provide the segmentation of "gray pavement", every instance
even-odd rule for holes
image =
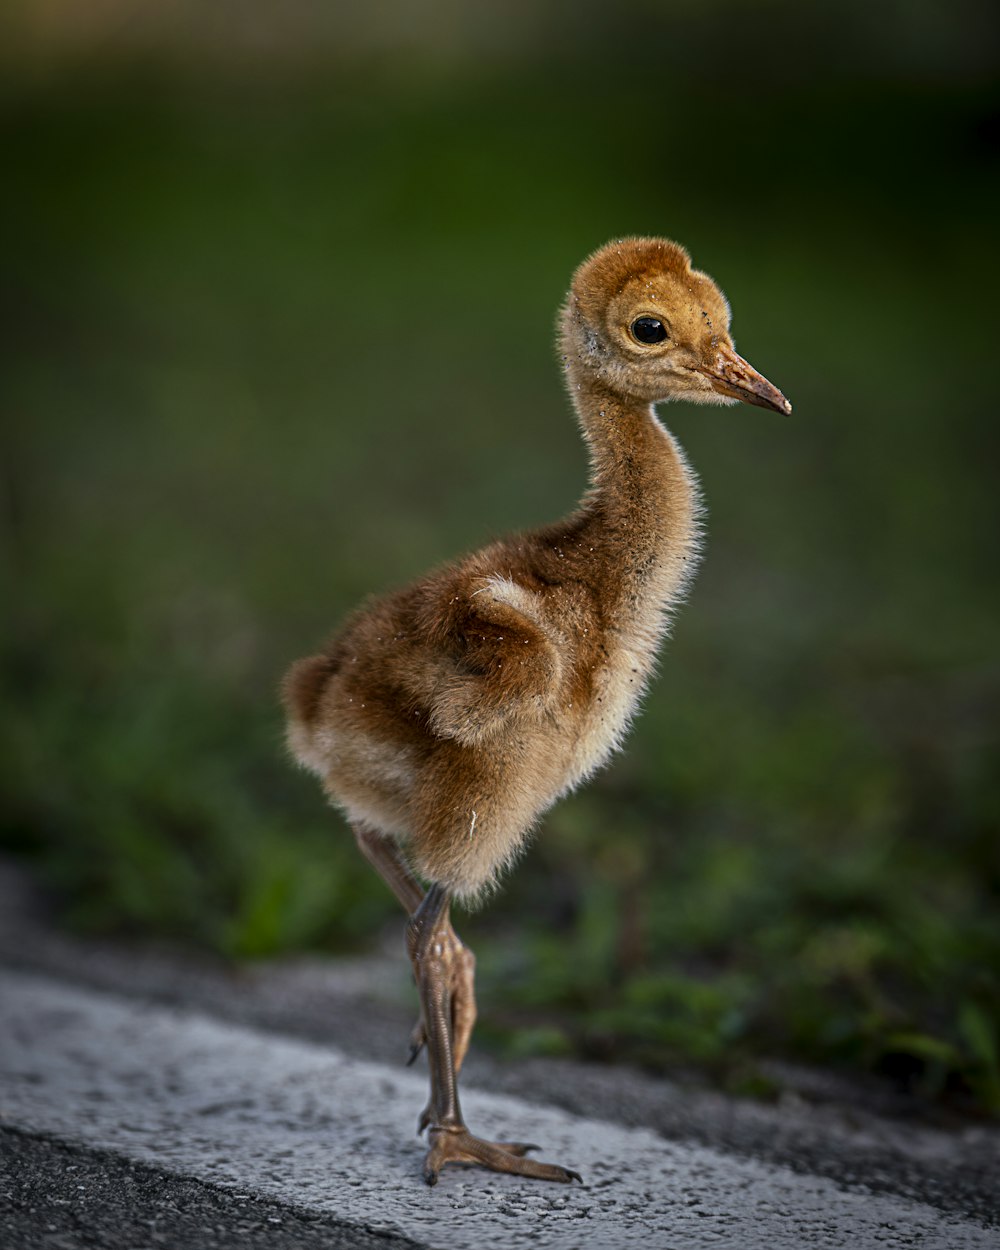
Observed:
[[[477,1090],[466,1091],[466,1113],[478,1132],[542,1142],[544,1155],[582,1170],[586,1186],[551,1186],[470,1170],[448,1169],[433,1192],[419,1180],[422,1145],[412,1135],[412,1121],[426,1094],[424,1075],[349,1055],[333,1047],[252,1030],[188,1010],[149,1004],[27,973],[0,970],[4,1023],[0,1039],[0,1124],[101,1151],[228,1190],[428,1247],[474,1248],[664,1246],[757,1248],[920,1246],[930,1250],[965,1250],[1000,1246],[997,1229],[913,1199],[873,1193],[862,1183],[848,1185],[699,1145],[671,1142],[651,1130],[575,1115],[541,1102]]]

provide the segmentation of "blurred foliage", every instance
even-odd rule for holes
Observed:
[[[992,377],[997,108],[993,89],[942,75],[857,79],[822,67],[754,78],[726,40],[729,76],[702,77],[711,29],[704,26],[691,64],[660,22],[629,58],[547,54],[492,66],[372,57],[268,77],[177,69],[134,57],[8,79],[3,98],[3,573],[3,846],[33,855],[78,928],[170,936],[237,956],[363,944],[396,913],[317,788],[284,760],[275,688],[287,661],[311,648],[362,595],[396,584],[500,531],[550,520],[573,505],[586,467],[551,354],[551,321],[572,270],[586,252],[618,232],[663,232],[681,239],[731,296],[739,348],[795,402],[791,420],[747,409],[665,411],[702,478],[710,510],[706,560],[627,751],[598,782],[555,809],[503,893],[461,927],[481,955],[485,1034],[518,1049],[709,1066],[738,1088],[761,1089],[754,1057],[777,1054],[863,1067],[1000,1111],[1000,769],[995,381]]]

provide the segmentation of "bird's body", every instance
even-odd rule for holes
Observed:
[[[291,732],[294,752],[324,783],[352,820],[401,840],[417,872],[466,900],[480,893],[515,855],[536,818],[561,795],[589,776],[619,744],[652,670],[669,610],[685,586],[697,549],[695,486],[670,435],[651,422],[645,458],[625,472],[640,471],[650,498],[663,502],[655,517],[637,495],[627,505],[594,495],[567,521],[494,544],[365,609],[349,622],[326,653],[300,662],[288,679],[295,710]],[[625,560],[616,537],[634,535]]]
[[[787,400],[734,353],[728,334],[728,306],[710,279],[692,269],[684,250],[663,240],[623,240],[596,253],[578,272],[562,315],[560,333],[568,385],[591,455],[591,484],[578,510],[561,523],[501,540],[359,610],[323,652],[293,665],[284,686],[291,749],[348,815],[363,849],[411,912],[411,953],[422,989],[423,1022],[418,1031],[431,1053],[432,1102],[422,1121],[432,1132],[428,1179],[449,1159],[475,1161],[503,1170],[565,1181],[575,1174],[527,1159],[512,1142],[505,1148],[473,1139],[462,1123],[453,1082],[471,1030],[471,960],[449,927],[448,898],[474,899],[497,880],[544,809],[598,768],[621,741],[650,676],[671,611],[684,593],[697,557],[699,504],[695,481],[674,438],[658,421],[651,404],[667,397],[719,402],[721,395],[788,412]],[[405,864],[432,885],[421,906],[422,891]],[[427,973],[437,957],[449,967]],[[483,1157],[486,1146],[503,1157]]]

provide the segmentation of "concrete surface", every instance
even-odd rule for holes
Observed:
[[[135,1001],[25,972],[0,969],[0,1124],[95,1149],[235,1193],[255,1195],[287,1209],[357,1226],[367,1233],[442,1249],[602,1246],[770,1248],[919,1246],[929,1250],[1000,1248],[998,1229],[913,1199],[871,1192],[862,1181],[849,1185],[699,1145],[668,1141],[652,1130],[575,1115],[543,1103],[475,1090],[465,1093],[466,1115],[477,1132],[542,1142],[542,1156],[580,1169],[586,1186],[552,1186],[471,1170],[447,1169],[434,1191],[420,1181],[421,1145],[411,1128],[426,1095],[425,1076],[349,1055],[342,1050],[221,1022],[201,1013]]]

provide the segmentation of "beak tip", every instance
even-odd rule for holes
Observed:
[[[720,348],[714,364],[701,367],[700,371],[705,373],[714,389],[731,398],[739,399],[746,403],[788,415],[792,413],[792,405],[778,389],[730,348]]]

